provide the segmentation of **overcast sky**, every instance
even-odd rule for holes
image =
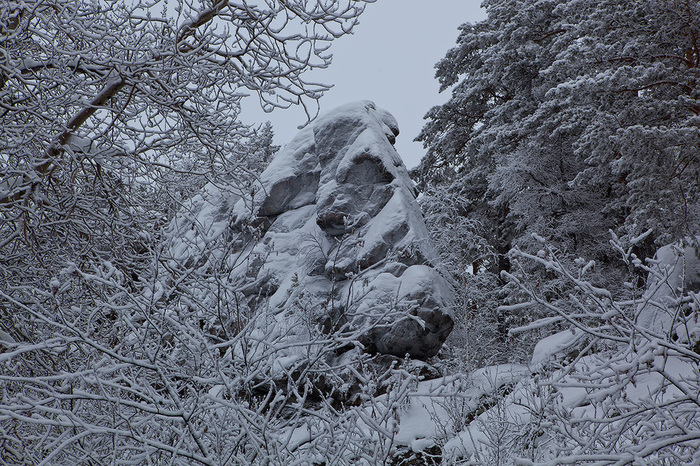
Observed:
[[[423,116],[433,106],[445,102],[449,97],[449,91],[438,94],[439,85],[434,76],[434,66],[455,43],[458,33],[457,27],[466,22],[476,22],[486,17],[480,6],[480,0],[378,0],[367,6],[353,35],[336,40],[332,46],[333,62],[328,69],[316,71],[311,75],[314,80],[335,85],[321,100],[321,113],[348,102],[359,100],[371,100],[394,115],[398,121],[401,133],[396,142],[397,150],[409,168],[417,165],[424,152],[421,143],[412,142],[423,126]],[[249,123],[272,122],[276,136],[275,142],[282,145],[289,142],[306,119],[303,110],[296,108],[279,110],[266,114],[256,107],[257,99],[249,98],[243,109],[242,121]]]

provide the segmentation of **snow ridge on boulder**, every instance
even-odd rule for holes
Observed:
[[[399,129],[395,118],[366,100],[343,106],[321,117],[304,129],[278,153],[249,194],[239,198],[234,206],[227,200],[230,222],[221,222],[220,207],[218,228],[205,227],[208,237],[222,236],[227,249],[228,280],[243,297],[252,314],[267,313],[268,323],[291,338],[304,332],[299,323],[301,314],[306,323],[331,333],[340,329],[360,332],[359,342],[366,351],[425,359],[436,354],[453,327],[451,312],[453,297],[450,286],[436,269],[437,257],[429,242],[428,235],[415,195],[414,186],[393,144]],[[193,251],[177,246],[181,261]]]
[[[662,334],[675,333],[676,341],[687,343],[691,340],[695,345],[700,339],[700,324],[692,317],[694,313],[689,312],[700,295],[700,256],[696,246],[700,241],[700,237],[695,237],[667,245],[658,249],[652,262],[646,290],[641,300],[642,304],[637,311],[637,322],[646,329]]]

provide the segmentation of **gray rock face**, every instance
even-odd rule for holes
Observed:
[[[425,359],[436,354],[453,327],[451,312],[453,297],[451,289],[435,268],[437,258],[429,243],[427,231],[414,196],[414,188],[406,169],[393,146],[399,128],[393,117],[370,102],[358,102],[341,107],[320,118],[302,131],[276,155],[249,196],[239,198],[231,208],[231,198],[221,195],[211,197],[219,204],[229,203],[227,222],[219,215],[210,215],[220,234],[226,237],[228,280],[242,296],[252,314],[266,313],[266,324],[292,339],[309,336],[309,327],[321,328],[324,333],[353,332],[366,351]],[[179,247],[181,257],[192,253],[187,248]]]

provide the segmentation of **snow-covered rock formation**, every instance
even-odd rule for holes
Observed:
[[[697,244],[700,238],[688,239],[661,247],[656,253],[647,282],[647,289],[642,299],[642,304],[637,311],[637,322],[646,329],[663,334],[668,334],[672,329],[680,342],[696,342],[700,340],[700,326],[694,316],[693,307],[697,307],[697,303],[700,296],[700,260],[697,249],[693,244]]]
[[[435,268],[437,257],[429,244],[427,231],[414,196],[414,186],[393,144],[398,131],[396,120],[388,113],[365,101],[345,105],[323,116],[302,131],[278,153],[249,193],[237,197],[210,184],[174,222],[173,231],[181,231],[169,245],[174,262],[211,267],[214,261],[227,271],[227,283],[246,304],[247,312],[252,315],[265,314],[265,328],[255,331],[279,333],[290,339],[308,337],[310,327],[320,328],[325,333],[354,332],[365,351],[419,358],[434,356],[452,329],[451,307],[453,299],[450,288]],[[217,243],[216,251],[202,255],[204,246]]]

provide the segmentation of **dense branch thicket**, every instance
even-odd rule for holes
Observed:
[[[97,254],[135,246],[122,236],[153,222],[158,214],[141,190],[166,176],[171,169],[189,170],[201,175],[223,173],[232,176],[246,168],[231,163],[240,152],[239,138],[250,133],[238,120],[240,98],[247,90],[258,94],[265,107],[313,103],[328,86],[305,82],[304,71],[329,65],[328,42],[352,29],[365,4],[358,2],[264,2],[258,5],[224,1],[166,3],[76,2],[60,1],[52,2],[9,2],[0,12],[1,53],[0,58],[0,128],[2,181],[0,189],[3,259],[19,269],[43,261],[64,248],[108,241],[97,247]],[[92,251],[73,251],[74,259]]]
[[[628,243],[614,237],[610,243],[625,265],[640,269],[649,276],[647,289],[632,298],[618,295],[595,282],[593,261],[581,260],[571,266],[562,261],[555,250],[544,238],[534,237],[541,249],[534,255],[514,248],[510,255],[514,273],[503,276],[524,293],[526,300],[516,305],[520,312],[536,308],[543,317],[511,331],[515,333],[529,333],[563,324],[568,328],[539,340],[528,367],[529,376],[519,379],[512,369],[501,367],[502,372],[512,371],[510,389],[485,400],[481,406],[467,413],[467,425],[459,426],[442,446],[444,464],[535,465],[589,464],[594,465],[677,465],[696,464],[700,458],[700,407],[698,403],[700,351],[699,302],[697,288],[700,266],[695,248],[677,243],[660,249],[655,260],[641,260],[633,251],[639,237]],[[542,268],[570,285],[571,293],[565,298],[549,296],[527,271],[533,266]]]
[[[206,184],[230,191],[245,191],[275,150],[269,126],[254,131],[238,122],[240,99],[247,93],[256,93],[265,108],[302,104],[313,117],[315,102],[329,86],[306,81],[304,72],[330,65],[329,42],[351,31],[368,1],[157,2],[75,1],[6,1],[0,9],[0,460],[4,464],[212,464],[289,463],[300,457],[331,461],[335,455],[353,455],[371,462],[388,454],[374,443],[391,429],[367,436],[360,409],[338,413],[339,405],[320,395],[311,382],[321,377],[343,379],[349,368],[324,366],[324,356],[353,337],[311,334],[302,345],[309,354],[307,365],[281,372],[274,363],[279,350],[274,337],[246,332],[254,322],[246,318],[233,334],[215,336],[193,309],[209,305],[195,292],[201,280],[235,303],[235,295],[215,269],[194,277],[195,265],[169,272],[162,233],[184,201]],[[393,422],[391,402],[376,407],[378,427]],[[397,371],[389,369],[366,386],[385,387],[395,382]],[[350,436],[337,438],[340,425]]]

